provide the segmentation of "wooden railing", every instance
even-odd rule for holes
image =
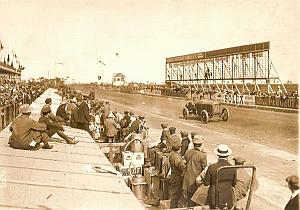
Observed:
[[[7,105],[1,106],[0,107],[0,131],[6,127],[11,121],[19,115],[19,109],[22,104],[30,104],[44,92],[42,92],[34,94],[28,95],[27,95],[21,99]]]

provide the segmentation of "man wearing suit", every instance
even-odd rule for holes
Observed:
[[[39,149],[40,143],[41,141],[44,144],[42,148],[47,149],[52,149],[53,146],[48,144],[49,138],[46,132],[47,127],[44,123],[40,123],[30,118],[31,113],[31,109],[29,105],[30,104],[24,104],[20,106],[20,111],[22,115],[14,119],[10,127],[10,131],[12,132],[12,135],[10,136],[8,144],[14,149],[33,150]]]
[[[188,136],[188,132],[184,130],[182,131],[181,132],[181,139],[182,137],[181,146],[182,144],[181,148],[180,155],[183,157],[189,146],[190,140]]]
[[[77,121],[78,128],[85,130],[92,136],[92,133],[89,127],[89,124],[91,120],[90,112],[89,111],[89,107],[87,103],[88,97],[84,95],[82,103],[79,105],[78,112],[78,123]]]
[[[164,122],[162,124],[161,122],[162,134],[161,132],[160,142],[157,146],[157,149],[158,147],[161,151],[162,150],[167,147],[167,144],[169,144],[170,138],[170,133],[167,127],[168,127],[168,124]]]
[[[184,173],[183,186],[183,191],[186,196],[187,200],[187,207],[191,207],[198,205],[191,200],[191,199],[193,195],[196,191],[198,187],[196,184],[196,179],[199,174],[204,170],[207,165],[207,157],[206,153],[202,150],[203,140],[202,136],[198,135],[195,135],[193,139],[194,148],[192,149],[187,150],[184,156],[184,158],[186,161],[186,168]]]
[[[288,184],[288,188],[291,190],[292,194],[290,199],[286,205],[284,209],[285,210],[299,210],[299,181],[298,176],[294,175],[293,175],[286,177],[286,180]]]
[[[219,172],[218,181],[218,198],[215,197],[217,171],[220,167],[224,166],[228,166],[232,165],[228,161],[228,156],[233,152],[227,145],[221,144],[214,151],[218,158],[218,162],[213,164],[208,167],[207,171],[203,180],[203,184],[206,186],[209,186],[207,198],[205,203],[213,209],[218,207],[222,209],[227,207],[229,209],[233,207],[233,196],[232,187],[234,187],[236,183],[236,169],[224,169]]]
[[[139,133],[140,131],[141,126],[144,124],[144,117],[143,115],[139,115],[137,120],[133,121],[130,127],[129,131],[130,133],[134,132]]]
[[[169,127],[170,137],[169,145],[167,142],[167,150],[170,152],[172,150],[171,145],[175,142],[179,142],[181,143],[180,137],[177,135],[176,134],[176,128],[174,127]]]
[[[67,99],[63,99],[61,103],[57,109],[56,114],[56,116],[60,117],[65,121],[63,122],[67,122],[69,119],[69,117],[66,111],[66,108],[68,101]]]
[[[185,162],[181,156],[180,157],[179,151],[181,147],[180,139],[178,138],[171,142],[171,147],[172,151],[169,158],[170,165],[171,169],[170,182],[170,193],[171,201],[170,208],[178,208],[178,203],[181,197],[182,193],[182,187],[183,179],[182,174],[185,167]]]
[[[47,130],[46,132],[49,138],[50,138],[56,133],[62,138],[69,144],[75,144],[78,142],[76,141],[70,137],[68,136],[63,132],[64,130],[61,124],[55,121],[51,120],[50,116],[51,110],[50,106],[44,106],[41,111],[42,112],[42,116],[40,117],[38,122],[46,124],[47,128]]]

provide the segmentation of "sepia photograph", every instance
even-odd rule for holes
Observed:
[[[34,209],[39,210],[156,210],[167,209],[190,210],[299,210],[299,196],[298,117],[299,103],[298,90],[300,62],[300,1],[295,0],[70,0],[0,0],[0,210]]]

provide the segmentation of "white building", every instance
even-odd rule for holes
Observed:
[[[126,76],[121,73],[114,73],[112,79],[112,85],[115,86],[122,86],[126,85]]]

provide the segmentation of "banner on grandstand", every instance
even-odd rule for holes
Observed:
[[[239,105],[247,105],[251,106],[255,105],[255,97],[250,95],[246,95],[236,94],[238,95],[232,94],[222,94],[215,98],[218,102],[223,103]]]
[[[256,105],[267,106],[279,107],[283,108],[298,109],[299,107],[298,98],[292,97],[288,98],[280,97],[271,96],[273,97],[266,96],[268,97],[260,97],[256,96],[255,99],[255,103]]]

